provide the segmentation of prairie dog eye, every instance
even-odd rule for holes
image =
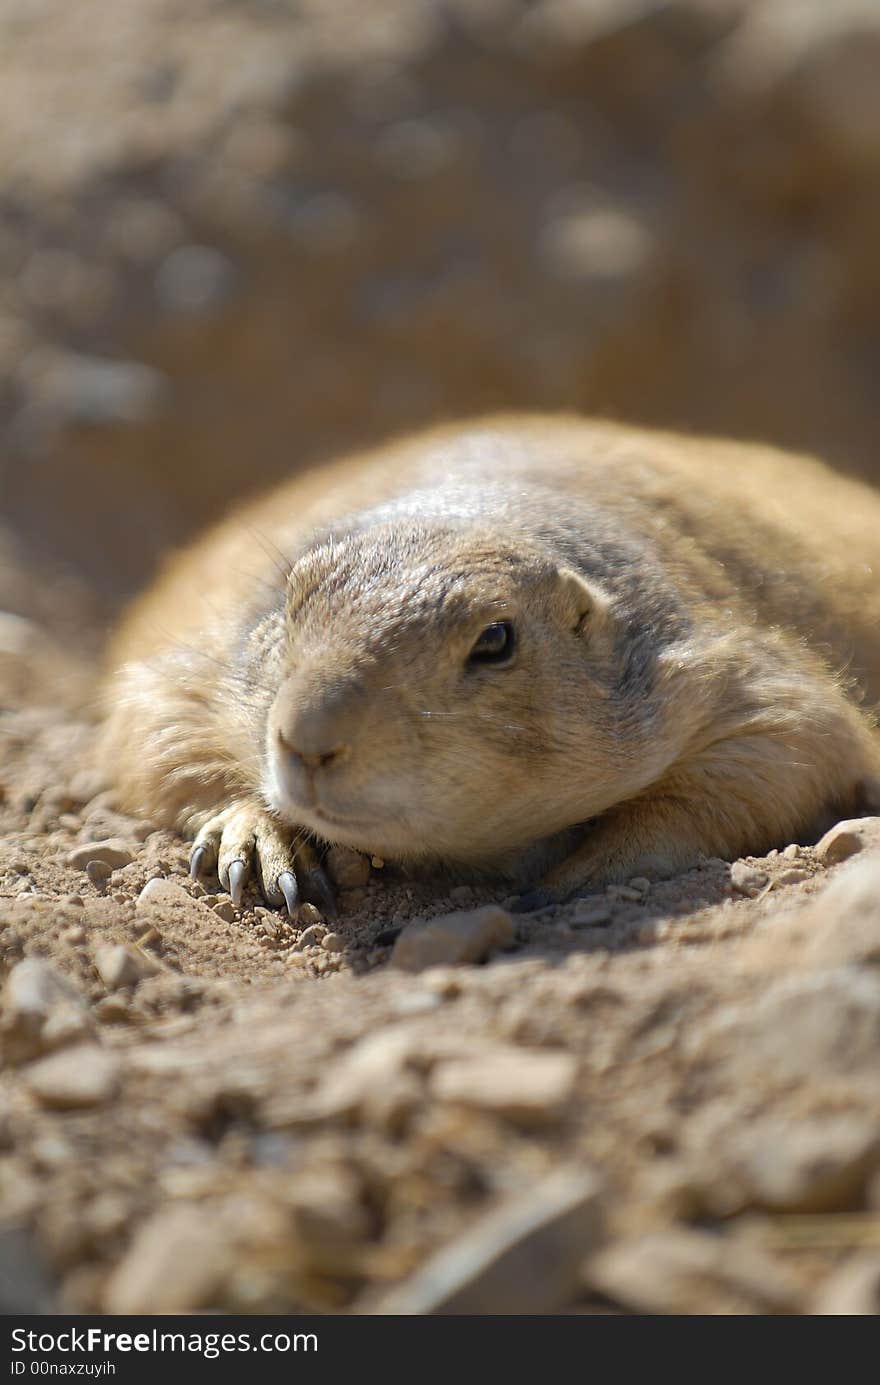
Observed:
[[[468,657],[468,663],[472,665],[494,665],[498,666],[507,664],[512,658],[516,644],[514,626],[510,621],[492,623],[484,629],[473,646]]]

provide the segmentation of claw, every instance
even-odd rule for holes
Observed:
[[[191,854],[189,869],[190,878],[195,881],[199,880],[202,874],[206,859],[208,855],[208,849],[203,845],[195,846]]]
[[[295,875],[289,871],[285,871],[277,876],[277,886],[284,896],[289,917],[294,918],[298,909],[299,901],[299,887]]]
[[[338,917],[338,908],[334,890],[326,873],[322,866],[315,866],[307,875],[308,892],[312,895],[315,901],[328,918],[334,918]]]
[[[230,865],[228,871],[228,886],[233,905],[238,908],[241,902],[247,869],[244,860],[235,860]]]

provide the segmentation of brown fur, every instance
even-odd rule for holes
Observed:
[[[880,496],[813,461],[762,447],[656,433],[565,417],[513,416],[434,431],[296,478],[230,519],[173,562],[130,614],[113,644],[104,757],[129,807],[214,842],[224,879],[231,859],[256,857],[267,895],[274,900],[295,829],[394,859],[471,865],[517,880],[537,875],[559,893],[639,874],[673,874],[704,854],[731,857],[808,837],[834,816],[856,811],[880,776],[880,742],[870,707],[880,699]],[[518,652],[510,668],[472,667],[467,655],[483,627],[508,618],[517,626]]]

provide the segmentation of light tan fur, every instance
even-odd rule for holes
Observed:
[[[298,833],[393,858],[479,868],[513,880],[537,879],[560,894],[640,874],[674,874],[705,854],[729,858],[808,838],[836,816],[858,811],[880,781],[880,742],[871,709],[880,699],[880,495],[812,461],[764,447],[646,431],[571,417],[508,416],[436,430],[295,478],[226,521],[171,564],[125,620],[111,649],[104,759],[128,807],[213,842],[225,882],[231,860],[253,861],[271,900]],[[513,623],[518,645],[510,666],[473,665],[468,656],[481,631],[498,620]]]

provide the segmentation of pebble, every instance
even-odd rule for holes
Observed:
[[[237,915],[235,907],[230,900],[220,900],[215,904],[211,906],[211,911],[223,921],[229,923],[233,923],[236,919]]]
[[[591,1171],[560,1169],[485,1215],[456,1240],[435,1255],[408,1281],[392,1291],[375,1311],[386,1315],[521,1315],[552,1314],[565,1308],[577,1296],[580,1268],[585,1258],[598,1247],[603,1233],[602,1187]]]
[[[800,852],[800,847],[796,844],[793,843],[786,846],[781,853],[784,858],[788,860],[794,860],[798,859]]]
[[[304,929],[297,941],[297,946],[302,949],[312,946],[320,945],[328,931],[322,923],[314,923]]]
[[[758,1248],[740,1243],[732,1238],[696,1230],[672,1229],[618,1242],[598,1252],[588,1264],[586,1275],[589,1286],[634,1313],[673,1315],[735,1313],[744,1314],[794,1313],[798,1305],[798,1289],[783,1269]]]
[[[847,820],[839,823],[823,836],[815,847],[815,854],[824,865],[828,866],[842,862],[870,846],[880,846],[880,817],[873,816]]]
[[[455,1058],[438,1064],[431,1075],[430,1093],[437,1100],[476,1108],[525,1125],[552,1123],[562,1117],[573,1098],[578,1074],[578,1063],[574,1055],[563,1052],[549,1052],[498,1046],[466,1058]]]
[[[107,840],[90,842],[77,846],[68,853],[65,859],[67,865],[85,870],[90,862],[98,862],[107,867],[109,871],[121,868],[131,863],[134,859],[134,853],[127,843],[115,837]]]
[[[396,1016],[404,1017],[427,1013],[440,1007],[444,1001],[442,996],[430,991],[421,990],[408,992],[393,999],[391,1003],[391,1009]]]
[[[811,872],[802,868],[791,868],[783,871],[776,877],[776,883],[783,885],[791,885],[800,883],[811,878]]]
[[[443,915],[419,924],[411,923],[403,931],[395,943],[390,961],[392,966],[415,972],[440,964],[465,964],[480,961],[492,950],[513,944],[515,936],[513,920],[507,912],[494,904],[477,910]]]
[[[345,950],[347,943],[341,935],[331,932],[326,934],[321,941],[321,945],[325,951],[332,953],[339,953]]]
[[[101,890],[105,889],[112,874],[111,868],[103,862],[94,860],[90,860],[84,869],[90,882],[96,889]]]
[[[3,1054],[7,1061],[22,1062],[54,1048],[80,1040],[90,1032],[92,1023],[84,998],[69,979],[48,962],[37,958],[27,958],[13,967],[7,980],[3,998],[2,1025]]]
[[[355,889],[366,885],[370,878],[370,860],[361,853],[344,847],[334,846],[327,852],[326,865],[332,879],[340,890]]]
[[[743,861],[737,861],[730,867],[730,882],[733,890],[747,896],[754,897],[767,883],[767,875],[763,872]]]
[[[299,906],[297,921],[307,932],[310,927],[317,925],[323,927],[323,916],[318,908],[312,902],[305,902]]]
[[[573,916],[568,921],[572,928],[585,928],[602,926],[610,922],[612,918],[612,909],[608,903],[589,899],[576,900]]]
[[[144,954],[130,949],[120,944],[107,944],[98,947],[95,954],[95,966],[102,981],[111,990],[130,985],[135,985],[141,980],[156,973],[159,969],[156,963]]]
[[[156,1213],[139,1229],[127,1253],[111,1274],[105,1290],[104,1309],[111,1314],[167,1314],[193,1311],[213,1305],[215,1295],[232,1266],[232,1249],[229,1235],[216,1217],[206,1216],[203,1207],[183,1205],[167,1207]]]
[[[104,1104],[115,1095],[119,1087],[120,1065],[117,1058],[105,1052],[95,1044],[83,1044],[35,1061],[25,1071],[23,1080],[44,1107],[61,1110],[93,1107]]]
[[[607,887],[606,891],[606,895],[608,899],[630,902],[641,902],[644,897],[642,891],[627,884],[615,884]]]
[[[137,898],[134,902],[134,909],[146,909],[151,906],[174,907],[184,906],[189,907],[193,906],[193,902],[182,885],[177,885],[170,879],[158,875],[153,879],[149,879]]]
[[[358,1041],[336,1065],[321,1085],[311,1105],[302,1113],[309,1119],[321,1120],[351,1115],[368,1106],[375,1094],[383,1091],[400,1075],[412,1051],[412,1033],[406,1025],[391,1025],[377,1031]]]

